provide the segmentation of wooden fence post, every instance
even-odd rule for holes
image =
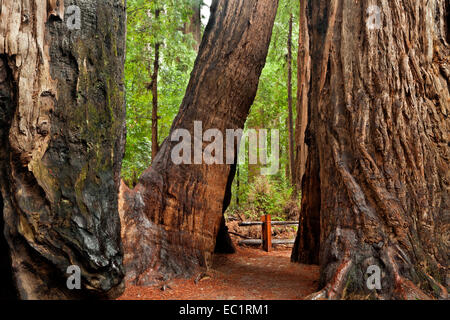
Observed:
[[[270,252],[272,248],[272,243],[271,234],[272,236],[271,227],[271,216],[269,215],[265,215],[261,217],[261,221],[263,222],[262,227],[262,234],[263,250]]]

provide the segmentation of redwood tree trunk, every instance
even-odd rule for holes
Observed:
[[[171,150],[177,143],[166,139],[152,165],[141,177],[138,185],[132,191],[123,186],[119,204],[123,227],[122,236],[124,243],[127,278],[141,285],[175,276],[190,276],[201,266],[207,267],[210,263],[223,213],[229,202],[229,195],[235,165],[219,164],[187,164],[175,165],[171,159]],[[177,129],[187,129],[194,138],[194,121],[202,121],[203,131],[212,128],[218,129],[225,135],[225,130],[243,128],[250,107],[254,100],[260,75],[265,62],[278,2],[273,0],[214,0],[211,9],[211,17],[205,32],[187,90],[178,115],[173,123],[171,132]]]
[[[81,15],[81,28],[69,29],[69,21],[64,19],[64,1],[2,0],[0,18],[0,188],[0,227],[1,285],[3,294],[28,299],[95,297],[115,297],[122,289],[123,273],[119,215],[117,209],[117,197],[125,134],[124,117],[123,67],[125,50],[125,9],[123,0],[77,1]],[[81,270],[81,290],[68,290],[66,268],[76,264]],[[3,292],[3,283],[10,284],[7,293]]]
[[[300,262],[321,262],[321,290],[310,298],[344,298],[350,296],[411,299],[433,297],[447,298],[447,290],[443,285],[448,277],[449,257],[449,164],[450,154],[448,138],[449,126],[449,108],[450,53],[445,22],[446,10],[444,0],[428,1],[404,0],[379,2],[380,27],[369,28],[365,21],[379,9],[368,10],[369,3],[365,1],[329,0],[319,1],[309,0],[312,70],[310,98],[310,144],[307,169],[302,193],[303,199],[302,218],[314,225],[320,216],[320,227],[299,228],[297,257]],[[372,264],[381,268],[381,289],[369,290],[366,285],[367,270]],[[310,240],[320,238],[320,252]]]
[[[298,51],[297,62],[297,98],[296,109],[297,113],[295,129],[295,168],[293,169],[294,179],[294,194],[297,194],[301,189],[302,179],[305,173],[308,150],[305,138],[308,120],[308,94],[310,83],[310,49],[308,28],[307,21],[307,4],[308,0],[300,0],[299,29]]]

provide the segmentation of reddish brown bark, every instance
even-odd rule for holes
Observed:
[[[295,128],[295,164],[293,172],[294,194],[297,194],[301,189],[302,179],[305,172],[308,150],[305,138],[308,120],[308,94],[310,83],[310,54],[309,50],[310,46],[309,41],[309,35],[307,21],[307,0],[300,0],[299,29],[298,51],[297,60],[298,67],[297,72],[297,95],[296,108],[297,114]]]
[[[450,153],[448,141],[449,119],[449,46],[446,41],[445,18],[445,1],[421,2],[410,0],[384,2],[380,4],[381,27],[370,29],[366,26],[368,3],[341,0],[315,1],[309,1],[312,67],[309,109],[310,113],[309,130],[311,136],[306,174],[302,192],[303,198],[302,218],[312,224],[320,216],[320,232],[315,228],[303,228],[298,236],[299,248],[306,248],[307,253],[295,252],[300,262],[310,262],[318,259],[321,266],[321,290],[310,298],[374,297],[380,298],[421,299],[430,297],[447,298],[447,290],[443,285],[448,275],[449,189],[449,165]],[[381,267],[381,290],[369,290],[366,285],[367,270],[372,264]],[[310,240],[320,238],[319,257]]]

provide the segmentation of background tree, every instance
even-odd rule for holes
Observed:
[[[310,55],[309,51],[310,45],[307,17],[307,0],[299,0],[299,33],[298,37],[297,74],[297,87],[296,110],[297,116],[295,126],[295,158],[294,181],[294,192],[297,194],[301,189],[302,179],[306,168],[307,152],[307,145],[305,142],[305,136],[308,120],[308,99],[310,72]]]
[[[158,133],[158,78],[159,70],[160,48],[161,44],[158,40],[154,45],[154,57],[153,72],[151,76],[151,82],[148,89],[151,89],[152,95],[152,155],[152,159],[154,159],[159,150]],[[154,18],[157,24],[161,11],[161,10],[158,6],[155,10]]]
[[[184,33],[192,35],[195,41],[194,46],[195,51],[198,51],[201,42],[202,34],[202,20],[201,9],[203,5],[203,0],[190,0],[190,6],[191,12],[190,16],[189,21],[185,23],[184,28]]]

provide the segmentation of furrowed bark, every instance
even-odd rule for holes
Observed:
[[[318,205],[302,207],[302,218],[312,221],[320,217],[320,257],[299,256],[302,263],[319,258],[321,266],[321,290],[309,298],[328,298],[365,297],[407,299],[447,298],[446,280],[448,276],[449,248],[449,167],[450,153],[448,137],[449,127],[449,61],[450,53],[444,20],[446,15],[445,0],[425,2],[411,0],[367,2],[341,0],[315,1],[310,0],[311,55],[312,59],[309,127],[312,139],[309,150],[308,165],[302,192],[304,203],[314,203]],[[367,270],[370,265],[378,266],[382,271],[381,290],[369,290],[366,285]],[[370,4],[378,4],[381,20],[380,27],[368,28],[366,23]],[[303,239],[318,238],[316,229],[309,229]]]
[[[307,130],[308,122],[308,114],[312,113],[309,109],[309,91],[311,83],[311,70],[310,39],[308,23],[308,0],[300,0],[300,6],[298,55],[297,92],[297,101],[296,136],[295,183],[294,187],[296,192],[302,191],[300,220],[298,232],[291,256],[292,262],[300,262],[310,264],[319,264],[320,230],[320,201],[321,197],[320,190],[319,168],[317,158],[317,151],[315,148],[315,142],[311,135],[311,130]],[[308,172],[308,180],[304,179],[305,172]],[[308,158],[308,148],[310,155]],[[307,197],[302,195],[307,193]]]
[[[297,62],[297,95],[296,108],[297,114],[295,128],[295,165],[293,171],[294,194],[297,195],[300,190],[301,192],[302,179],[305,173],[308,150],[305,140],[305,136],[308,122],[308,94],[310,83],[310,49],[307,16],[307,0],[300,0],[299,29],[298,51]]]
[[[81,10],[81,28],[70,30],[64,18],[64,10],[72,1],[2,0],[0,17],[0,140],[0,186],[3,205],[1,215],[2,236],[0,242],[7,242],[7,251],[2,244],[0,254],[9,253],[14,294],[23,299],[47,299],[101,297],[115,297],[123,288],[122,249],[120,239],[120,222],[117,210],[117,197],[124,144],[124,103],[123,70],[125,47],[125,2],[117,0],[95,1],[76,1]],[[81,268],[81,290],[68,290],[66,268],[75,264]],[[0,275],[3,284],[3,277],[10,277],[7,272]]]
[[[223,216],[227,185],[234,175],[233,165],[220,164],[176,165],[171,161],[171,150],[177,143],[166,139],[152,165],[141,177],[138,185],[131,191],[123,185],[120,197],[120,210],[123,227],[122,234],[124,243],[127,278],[135,283],[143,285],[177,276],[190,276],[200,268],[208,266],[215,247],[216,238]],[[250,107],[255,97],[260,74],[265,63],[278,1],[268,0],[214,0],[212,6],[211,17],[205,32],[187,90],[178,115],[173,123],[171,132],[177,129],[187,129],[194,138],[194,121],[202,121],[203,131],[213,128],[220,130],[225,135],[225,129],[242,129]]]

